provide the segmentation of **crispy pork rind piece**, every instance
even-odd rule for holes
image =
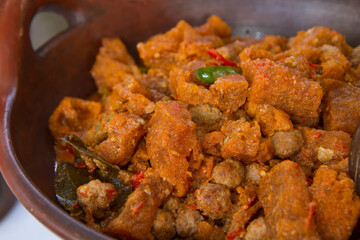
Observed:
[[[110,90],[117,84],[124,80],[125,75],[130,74],[140,75],[140,72],[133,59],[127,51],[126,47],[120,39],[116,38],[111,39],[109,38],[104,38],[102,41],[102,45],[96,58],[96,61],[91,71],[93,77],[100,93],[106,90]]]
[[[259,149],[261,136],[260,127],[256,121],[248,122],[243,118],[236,121],[229,121],[225,122],[220,131],[226,135],[224,143],[221,149],[221,156],[224,158],[230,158],[247,162],[248,161],[255,161],[254,157],[257,155]]]
[[[360,209],[360,201],[354,190],[354,182],[344,173],[339,173],[326,166],[322,166],[316,171],[313,183],[310,189],[314,200],[316,203],[315,217],[318,231],[323,240],[346,240],[350,237],[359,217]]]
[[[65,137],[67,134],[72,133],[77,135],[82,138],[85,142],[89,142],[87,138],[87,131],[91,129],[96,123],[97,118],[101,111],[101,104],[97,102],[83,100],[78,98],[69,97],[65,97],[54,111],[49,120],[49,128],[52,134],[56,140],[61,137]]]
[[[335,164],[342,160],[348,156],[351,141],[351,137],[349,134],[342,131],[330,131],[318,130],[313,128],[303,127],[298,127],[302,134],[304,142],[304,144],[299,153],[291,158],[293,160],[299,163],[303,167],[308,170],[307,174],[313,170],[317,168],[322,164]]]
[[[346,56],[351,55],[352,49],[346,42],[345,37],[334,30],[324,27],[320,26],[316,26],[306,31],[299,31],[296,36],[289,39],[288,45],[290,48],[309,47],[320,47],[326,44],[334,46],[341,50],[342,53]]]
[[[221,149],[223,145],[226,135],[219,131],[214,131],[204,135],[203,139],[201,141],[202,148],[205,153],[216,156],[220,156],[221,152]]]
[[[102,119],[95,135],[96,146],[94,146],[94,152],[100,157],[106,161],[112,164],[122,166],[126,165],[131,159],[131,157],[135,150],[138,142],[145,133],[145,121],[137,115],[126,113],[110,113]]]
[[[225,234],[223,229],[217,226],[206,221],[201,221],[200,223],[199,221],[197,228],[197,232],[193,235],[194,239],[199,240],[207,240],[211,239],[216,240],[225,239]]]
[[[170,184],[155,173],[147,172],[145,178],[135,190],[129,196],[124,206],[120,211],[120,215],[110,221],[106,228],[106,232],[113,236],[123,239],[147,240],[154,239],[150,232],[154,224],[156,217],[158,207],[162,204],[163,200],[171,193],[172,188]]]
[[[258,104],[269,104],[284,111],[295,119],[300,123],[308,123],[310,119],[319,117],[319,108],[323,95],[322,89],[319,83],[303,77],[300,72],[269,60],[255,60],[242,63],[243,74],[250,83],[250,87],[248,101]]]
[[[350,134],[353,134],[360,119],[360,88],[348,85],[344,85],[346,86],[336,88],[332,88],[328,93],[324,100],[325,106],[323,113],[324,129],[329,130],[341,130],[346,132]]]
[[[315,221],[313,217],[311,198],[310,192],[308,188],[305,175],[297,163],[286,160],[276,165],[260,182],[258,194],[259,200],[264,210],[268,233],[272,239],[320,239],[319,235],[316,229]]]
[[[179,100],[188,104],[194,105],[203,104],[209,104],[231,112],[235,112],[244,104],[248,94],[248,83],[244,77],[238,74],[229,75],[218,78],[209,88],[200,81],[195,78],[195,70],[206,65],[202,62],[197,62],[193,61],[184,67],[174,67],[170,73],[170,79],[169,81],[171,89]]]
[[[169,80],[170,88],[177,98],[181,101],[188,104],[194,105],[203,104],[207,104],[211,102],[212,96],[210,91],[204,86],[191,81],[191,77],[194,73],[197,68],[205,67],[205,64],[200,64],[196,67],[193,67],[193,64],[189,65],[185,67],[174,67],[169,74]]]
[[[248,95],[248,83],[244,77],[238,74],[232,74],[234,75],[229,75],[218,78],[215,83],[211,85],[209,89],[212,95],[213,100],[212,101],[213,105],[215,105],[224,110],[229,110],[227,111],[233,112],[237,111],[245,102]]]
[[[324,78],[329,78],[339,80],[344,80],[345,75],[347,71],[351,68],[351,64],[347,59],[340,51],[338,48],[330,45],[325,45],[321,47],[321,51],[320,58],[322,69],[322,73],[321,77]]]
[[[251,46],[244,49],[243,49],[239,55],[241,62],[246,62],[251,60],[262,59],[273,59],[273,53],[270,52],[264,49],[256,48],[258,47]]]
[[[258,122],[261,128],[262,134],[266,136],[272,136],[275,132],[280,131],[288,131],[293,129],[293,125],[288,114],[285,113],[285,112],[270,105],[262,104],[261,105],[249,102],[245,104],[246,112]]]
[[[180,197],[187,193],[190,185],[190,170],[199,168],[201,164],[201,146],[195,131],[196,127],[195,123],[191,120],[191,116],[187,109],[182,106],[179,102],[174,101],[165,103],[160,101],[156,103],[155,112],[150,121],[149,124],[148,134],[146,140],[146,145],[150,159],[151,166],[164,178],[175,187],[173,194]]]
[[[189,62],[195,59],[211,59],[206,52],[207,49],[212,48],[216,48],[222,46],[223,42],[222,38],[226,38],[231,36],[231,28],[217,16],[211,16],[208,20],[206,24],[198,28],[194,28],[184,21],[180,21],[174,28],[163,34],[159,34],[152,37],[145,42],[137,45],[140,57],[146,66],[152,68],[160,68],[169,71],[175,66]]]

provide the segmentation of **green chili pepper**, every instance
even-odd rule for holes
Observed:
[[[213,83],[215,82],[217,78],[228,75],[233,74],[241,74],[242,72],[240,68],[229,66],[209,66],[201,68],[200,68],[196,70],[196,75],[199,80],[202,81],[209,83]]]
[[[139,69],[141,73],[145,73],[145,75],[148,71],[148,68],[143,67],[139,67]]]

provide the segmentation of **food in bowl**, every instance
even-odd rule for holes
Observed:
[[[360,211],[360,200],[354,190],[354,182],[349,178],[347,160],[352,133],[360,119],[360,48],[352,48],[346,42],[344,36],[333,30],[323,27],[316,27],[298,33],[295,37],[267,36],[262,40],[231,36],[231,28],[217,16],[211,16],[203,26],[193,27],[183,21],[164,34],[159,34],[136,46],[143,66],[137,65],[120,39],[104,39],[91,72],[99,91],[86,100],[65,96],[49,119],[49,127],[55,139],[56,160],[55,187],[58,200],[72,215],[97,230],[122,239],[348,239],[357,222]]]

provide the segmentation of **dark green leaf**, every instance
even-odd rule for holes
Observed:
[[[108,171],[111,172],[112,172],[117,175],[119,171],[119,169],[118,167],[107,162],[103,160],[97,156],[91,151],[88,148],[82,140],[77,136],[73,134],[69,134],[67,137],[61,138],[60,139],[68,143],[74,147],[74,149],[87,156],[91,158],[99,160],[102,164],[104,164],[109,168]]]
[[[74,208],[75,204],[77,204],[77,188],[82,185],[87,183],[90,181],[89,174],[87,169],[80,169],[75,167],[73,163],[67,162],[58,162],[56,167],[55,176],[55,189],[57,200],[62,204],[65,209],[70,211],[72,215],[79,219],[84,220],[84,212],[80,207]]]
[[[82,140],[78,136],[70,134],[65,138],[60,139],[72,145],[74,148],[75,161],[82,162],[85,160],[81,159],[81,154],[83,154],[90,158],[95,159],[106,165],[106,169],[102,169],[98,168],[91,174],[91,179],[99,179],[100,181],[113,184],[118,193],[118,197],[115,201],[114,210],[120,209],[126,201],[129,194],[131,194],[132,190],[131,186],[125,186],[119,177],[118,179],[119,168],[103,160],[97,156],[91,151],[88,148]],[[88,176],[89,176],[87,169],[78,169],[86,171]],[[75,192],[76,195],[76,189]]]

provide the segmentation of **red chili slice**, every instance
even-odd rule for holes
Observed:
[[[223,57],[220,53],[215,50],[216,49],[210,48],[212,49],[208,49],[207,52],[212,58],[217,61],[220,65],[227,66],[239,67],[236,63]]]

